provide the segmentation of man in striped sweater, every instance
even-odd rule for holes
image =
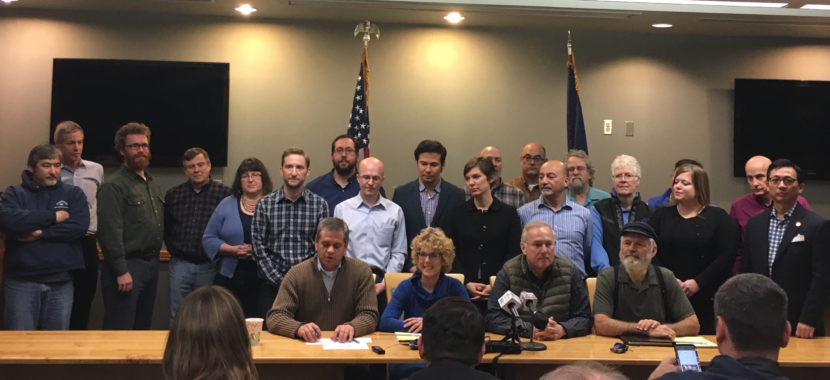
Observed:
[[[273,305],[267,315],[267,327],[270,332],[287,337],[300,338],[308,342],[315,342],[321,338],[321,330],[334,331],[330,339],[337,342],[347,342],[358,336],[366,335],[374,331],[378,321],[378,312],[371,269],[366,263],[358,259],[346,257],[349,234],[348,226],[341,218],[329,217],[319,222],[315,239],[316,255],[292,267],[285,276]]]

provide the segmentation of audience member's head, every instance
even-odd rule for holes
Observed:
[[[769,180],[773,171],[784,168],[792,168],[796,175],[796,182],[803,183],[805,179],[803,176],[803,172],[801,168],[791,160],[784,158],[780,159],[777,159],[771,163],[768,167],[767,172],[767,179]]]
[[[570,184],[569,186],[573,192],[580,193],[587,187],[593,186],[593,180],[595,176],[595,169],[587,153],[582,150],[569,150],[564,159],[570,180]]]
[[[612,185],[617,196],[635,196],[641,181],[641,166],[637,159],[632,156],[623,154],[618,156],[612,161],[611,166]]]
[[[523,147],[520,156],[520,163],[522,171],[522,176],[527,180],[532,180],[535,182],[539,174],[539,169],[542,164],[547,161],[545,148],[540,144],[536,142],[530,142]]]
[[[426,310],[423,316],[423,328],[419,344],[419,352],[421,357],[428,362],[443,359],[452,359],[473,366],[479,363],[484,353],[485,322],[477,308],[468,301],[459,297],[447,297],[439,300]]]
[[[207,286],[195,290],[182,301],[170,329],[163,358],[163,373],[166,380],[218,379],[229,379],[240,380],[257,379],[258,375],[252,359],[251,348],[242,309],[232,294],[220,286]]]
[[[332,163],[335,171],[340,175],[344,176],[351,175],[355,170],[357,163],[357,150],[354,138],[347,134],[337,136],[333,141],[331,145]]]
[[[787,311],[788,297],[785,291],[771,279],[763,275],[746,273],[737,275],[729,279],[718,289],[714,299],[714,312],[716,316],[716,328],[718,347],[721,353],[737,359],[742,357],[757,356],[777,358],[779,348],[787,346],[789,339],[791,327],[787,319]]]
[[[628,380],[628,378],[617,370],[611,367],[605,365],[599,362],[587,361],[582,361],[558,367],[553,371],[549,372],[541,377],[540,380]]]
[[[243,160],[240,164],[236,172],[232,185],[232,192],[238,199],[242,196],[244,192],[255,191],[258,187],[263,195],[272,192],[273,185],[265,165],[258,158],[252,157]]]
[[[418,235],[414,237],[410,245],[411,253],[411,258],[414,263],[418,263],[417,270],[421,271],[421,256],[436,255],[435,259],[431,258],[429,260],[440,260],[442,272],[446,273],[450,271],[455,257],[455,251],[453,242],[444,233],[440,228],[432,227],[426,227]]]
[[[747,160],[745,164],[745,173],[747,182],[753,194],[759,197],[765,197],[768,195],[767,176],[767,171],[771,163],[770,159],[764,156],[756,155]]]
[[[685,164],[678,167],[674,170],[672,185],[673,191],[671,197],[672,203],[677,203],[683,200],[693,200],[697,202],[700,207],[710,205],[710,188],[708,176],[705,170],[701,166],[692,164]],[[678,184],[680,187],[682,197],[678,199]]]
[[[473,168],[478,168],[481,172],[487,179],[489,183],[493,182],[496,177],[496,172],[495,167],[491,159],[480,157],[475,157],[468,161],[465,165],[462,173],[466,176]]]

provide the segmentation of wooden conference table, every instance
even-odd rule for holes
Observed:
[[[109,379],[120,380],[161,378],[161,365],[167,331],[0,331],[0,380],[67,379]],[[302,341],[286,338],[263,332],[260,344],[253,347],[253,356],[263,379],[336,379],[342,377],[342,367],[349,364],[420,363],[417,351],[410,350],[408,346],[398,344],[394,336],[388,333],[372,333],[372,345],[378,345],[386,349],[386,355],[378,355],[369,350],[323,350],[320,345],[307,345]],[[672,347],[632,347],[626,354],[613,354],[609,349],[618,339],[589,335],[589,336],[547,343],[548,350],[501,356],[499,365],[509,378],[534,379],[559,365],[581,360],[591,360],[616,365],[634,379],[645,378],[662,359],[673,355]],[[830,379],[830,337],[807,340],[793,338],[788,347],[782,350],[779,360],[786,374],[794,379]],[[708,363],[717,353],[717,348],[700,348],[698,350],[702,365]],[[495,354],[486,354],[483,362],[491,362]],[[324,337],[330,336],[332,332],[323,332]],[[494,340],[501,337],[487,334]]]

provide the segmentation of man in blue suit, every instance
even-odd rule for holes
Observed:
[[[407,242],[408,247],[412,240],[423,228],[440,226],[452,208],[464,203],[465,199],[464,191],[460,188],[442,180],[441,175],[445,162],[447,152],[445,147],[437,140],[424,140],[419,143],[414,152],[415,161],[419,176],[416,180],[396,188],[392,200],[402,208],[405,219]],[[404,267],[405,270],[409,270],[413,267],[408,254]]]

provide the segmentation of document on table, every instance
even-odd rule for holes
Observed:
[[[322,345],[324,350],[354,350],[369,349],[368,344],[372,342],[372,339],[368,337],[359,337],[354,339],[354,341],[341,343],[333,341],[329,338],[321,339],[316,342],[307,342],[306,345]]]
[[[675,344],[691,344],[698,348],[713,347],[717,347],[717,344],[701,336],[688,336],[684,337],[679,337],[675,338]]]
[[[402,342],[407,342],[411,341],[416,340],[420,337],[421,333],[419,333],[397,332],[394,333],[394,334],[400,344]]]

